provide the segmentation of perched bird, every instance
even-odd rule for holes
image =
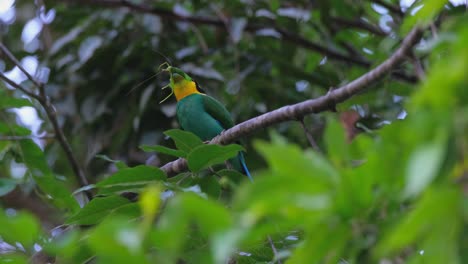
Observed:
[[[221,132],[234,126],[234,123],[230,114],[222,103],[204,93],[193,79],[179,68],[173,67],[168,65],[163,71],[169,72],[170,76],[170,83],[167,85],[172,89],[177,101],[176,112],[178,121],[183,130],[192,132],[204,141],[210,140],[221,133]],[[237,156],[229,161],[234,169],[247,175],[250,180],[253,180],[246,165],[243,153],[239,152]]]

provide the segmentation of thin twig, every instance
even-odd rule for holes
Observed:
[[[56,137],[65,153],[71,165],[75,175],[81,187],[89,185],[89,183],[84,173],[84,172],[74,154],[71,147],[60,126],[58,122],[56,113],[55,108],[47,99],[45,104],[42,105],[51,123],[56,134]],[[88,199],[92,200],[92,195],[89,191],[85,191],[86,195],[87,195]]]
[[[198,40],[200,46],[202,50],[203,54],[208,54],[209,49],[207,43],[204,38],[201,32],[200,31],[196,26],[192,26],[191,28]]]
[[[435,40],[436,39],[438,38],[437,28],[434,22],[432,22],[431,24],[430,22],[430,27],[432,34]]]
[[[299,117],[299,122],[301,125],[302,129],[303,129],[306,136],[312,148],[319,153],[323,153],[318,145],[314,139],[311,133],[307,128],[305,124],[304,119],[302,116],[300,119]]]
[[[151,14],[158,16],[164,19],[171,19],[195,24],[208,25],[226,29],[225,24],[222,20],[209,17],[182,15],[174,12],[168,9],[133,3],[127,0],[66,0],[66,2],[78,4],[96,5],[111,8],[128,8],[135,12]],[[245,26],[244,30],[251,32],[266,28],[276,30],[285,41],[291,42],[304,48],[318,52],[335,60],[354,63],[362,67],[369,67],[371,64],[367,61],[347,55],[329,47],[311,41],[299,35],[297,35],[282,28],[272,25],[263,25],[250,23]]]
[[[276,259],[278,255],[278,252],[271,238],[272,237],[268,235],[268,237],[267,237],[271,247],[274,254],[274,258]],[[282,263],[280,259],[277,259],[277,263],[280,264]]]
[[[5,82],[14,88],[19,90],[21,91],[30,97],[31,97],[39,101],[43,100],[42,99],[40,96],[32,92],[18,84],[7,77],[2,73],[0,71],[0,79],[4,80]]]
[[[332,22],[336,23],[337,25],[338,26],[350,28],[355,28],[367,31],[376,35],[383,36],[387,36],[387,33],[380,28],[380,27],[370,23],[360,18],[352,20],[343,18],[341,17],[331,17]]]
[[[416,76],[420,79],[418,80],[422,80],[426,79],[426,74],[420,59],[416,57],[414,53],[411,53],[410,56],[412,63],[414,67],[414,69]]]
[[[0,42],[0,48],[3,53],[7,56],[7,58],[13,62],[27,77],[30,80],[36,85],[34,86],[40,87],[41,85],[29,74],[30,73],[26,71],[21,64],[14,56],[6,47],[3,43]]]
[[[422,36],[423,29],[419,27],[415,27],[405,38],[398,49],[386,60],[378,66],[355,80],[339,88],[332,90],[325,95],[315,99],[308,100],[292,105],[285,106],[270,112],[263,114],[232,127],[210,141],[210,144],[226,144],[231,143],[240,138],[256,131],[275,124],[286,121],[295,120],[302,116],[313,113],[317,113],[329,110],[331,105],[335,105],[342,102],[363,91],[371,84],[384,76],[403,61],[404,61],[413,46],[419,41]],[[187,169],[187,164],[185,159],[178,159],[178,160],[165,164],[161,169],[171,176],[183,171]]]
[[[163,19],[169,19],[196,24],[214,26],[227,30],[222,20],[209,17],[184,15],[178,14],[168,9],[133,3],[127,0],[67,0],[64,2],[79,4],[108,7],[109,8],[127,8],[133,11],[140,13],[152,14],[158,16]],[[361,56],[355,56],[341,52],[335,49],[310,40],[278,26],[274,25],[274,23],[266,25],[249,23],[245,26],[244,30],[250,32],[255,32],[262,29],[271,29],[277,32],[282,40],[292,43],[303,48],[317,52],[325,56],[331,60],[339,61],[347,63],[352,63],[360,67],[369,68],[372,64],[371,62]],[[409,83],[416,83],[419,79],[415,76],[409,76],[401,72],[394,72],[391,76]],[[398,10],[399,8],[390,6],[394,9]]]
[[[0,48],[5,55],[17,66],[22,70],[31,82],[36,85],[40,92],[41,91],[39,95],[30,91],[7,77],[2,73],[0,73],[0,78],[13,87],[21,91],[32,98],[36,99],[40,103],[53,127],[56,137],[65,153],[68,160],[71,165],[77,180],[81,188],[89,184],[84,172],[74,154],[69,143],[62,130],[58,122],[56,114],[55,108],[50,101],[43,91],[43,85],[34,80],[34,78],[22,68],[19,62],[3,43],[0,42]],[[91,200],[92,199],[92,195],[89,191],[85,191],[87,198]]]

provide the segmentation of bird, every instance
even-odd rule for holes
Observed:
[[[233,120],[229,112],[223,104],[214,98],[206,94],[200,87],[197,82],[193,80],[190,76],[180,69],[166,64],[166,68],[161,71],[169,72],[170,78],[169,84],[162,88],[171,87],[172,93],[162,101],[164,101],[174,93],[177,101],[176,110],[176,114],[179,125],[183,130],[191,132],[199,137],[202,141],[208,141],[220,134],[225,130],[234,126]],[[244,154],[241,150],[237,156],[229,160],[233,168],[244,174],[252,181],[254,181],[247,167],[245,160]]]

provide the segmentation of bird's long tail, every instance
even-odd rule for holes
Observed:
[[[243,171],[247,176],[252,183],[253,181],[253,179],[247,167],[243,153],[244,152],[239,152],[238,157],[240,163]]]

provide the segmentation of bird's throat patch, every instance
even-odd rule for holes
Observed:
[[[176,100],[179,101],[185,97],[189,95],[197,93],[200,94],[200,92],[197,88],[197,86],[195,82],[193,81],[182,80],[174,84],[174,93],[176,97]]]

